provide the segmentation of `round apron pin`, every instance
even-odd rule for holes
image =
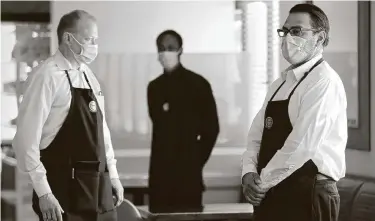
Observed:
[[[271,117],[267,117],[265,121],[265,126],[268,130],[269,129],[272,127],[273,123],[273,119]]]
[[[163,109],[164,111],[168,111],[169,109],[169,104],[168,103],[164,103],[163,105]]]
[[[96,112],[97,110],[97,106],[95,101],[91,101],[89,104],[89,108],[91,112]]]

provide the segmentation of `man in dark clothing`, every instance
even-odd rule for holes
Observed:
[[[156,211],[202,209],[202,194],[204,187],[202,172],[216,141],[219,131],[219,125],[216,106],[210,84],[204,77],[184,68],[180,62],[180,57],[182,53],[182,37],[173,30],[167,30],[160,34],[156,41],[159,55],[159,60],[165,72],[148,84],[148,103],[149,113],[153,126],[151,154],[149,173],[149,183],[150,211]]]

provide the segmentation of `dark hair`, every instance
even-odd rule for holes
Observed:
[[[290,9],[289,13],[307,13],[310,15],[311,21],[311,25],[313,28],[325,31],[326,35],[326,38],[323,43],[323,46],[327,46],[329,42],[329,35],[330,27],[328,18],[324,11],[317,6],[313,4],[309,3],[301,3],[303,4],[298,4],[294,6],[294,7]]]
[[[157,45],[160,45],[162,40],[163,40],[165,36],[169,35],[174,36],[177,40],[180,48],[181,47],[183,46],[183,41],[181,36],[176,31],[172,30],[166,30],[164,31],[158,36],[156,41]]]
[[[95,20],[95,17],[83,10],[75,10],[71,12],[66,14],[61,18],[57,28],[57,34],[59,46],[62,42],[62,40],[64,32],[74,32],[75,30],[77,21],[78,21],[83,17],[89,18],[93,20]]]

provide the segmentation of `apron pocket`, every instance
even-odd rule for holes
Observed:
[[[100,179],[99,186],[99,212],[102,213],[113,210],[115,209],[112,188],[111,180],[110,179],[108,171],[103,173],[101,173],[100,176],[99,181]]]
[[[94,211],[97,212],[99,185],[99,172],[89,171],[77,171],[77,169],[74,173],[74,178],[71,185],[72,189],[70,197],[70,203],[72,212],[80,212],[85,211],[90,212]]]

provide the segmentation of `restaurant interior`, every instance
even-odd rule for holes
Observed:
[[[158,34],[167,29],[172,29],[180,33],[184,41],[182,60],[184,66],[204,76],[211,84],[219,115],[220,133],[212,153],[204,169],[204,180],[206,187],[203,197],[203,204],[214,211],[208,218],[200,217],[200,220],[251,220],[252,207],[243,199],[241,185],[241,157],[247,146],[247,134],[253,119],[262,105],[269,86],[288,65],[280,52],[280,39],[276,31],[285,21],[292,6],[305,1],[286,1],[276,0],[256,1],[217,0],[175,1],[1,1],[1,8],[1,155],[1,221],[38,221],[31,207],[32,187],[26,176],[17,170],[17,160],[11,143],[17,129],[16,124],[19,104],[22,100],[24,83],[31,71],[57,50],[56,28],[62,15],[76,9],[85,10],[96,17],[99,30],[99,56],[90,66],[102,86],[106,100],[106,119],[110,129],[121,182],[124,187],[125,197],[133,208],[146,208],[148,204],[147,188],[152,129],[147,107],[147,84],[163,72],[158,61],[155,41]],[[375,221],[375,116],[375,90],[371,90],[375,81],[375,52],[375,1],[307,1],[321,7],[328,16],[331,28],[330,43],[325,49],[324,58],[339,74],[344,84],[348,102],[348,126],[349,136],[346,153],[347,174],[338,184],[341,200],[339,221]],[[118,209],[119,220],[131,221],[129,208]],[[153,220],[151,216],[135,212],[135,220],[148,219]],[[214,217],[215,211],[227,212],[218,217]],[[175,220],[185,220],[176,215]]]

